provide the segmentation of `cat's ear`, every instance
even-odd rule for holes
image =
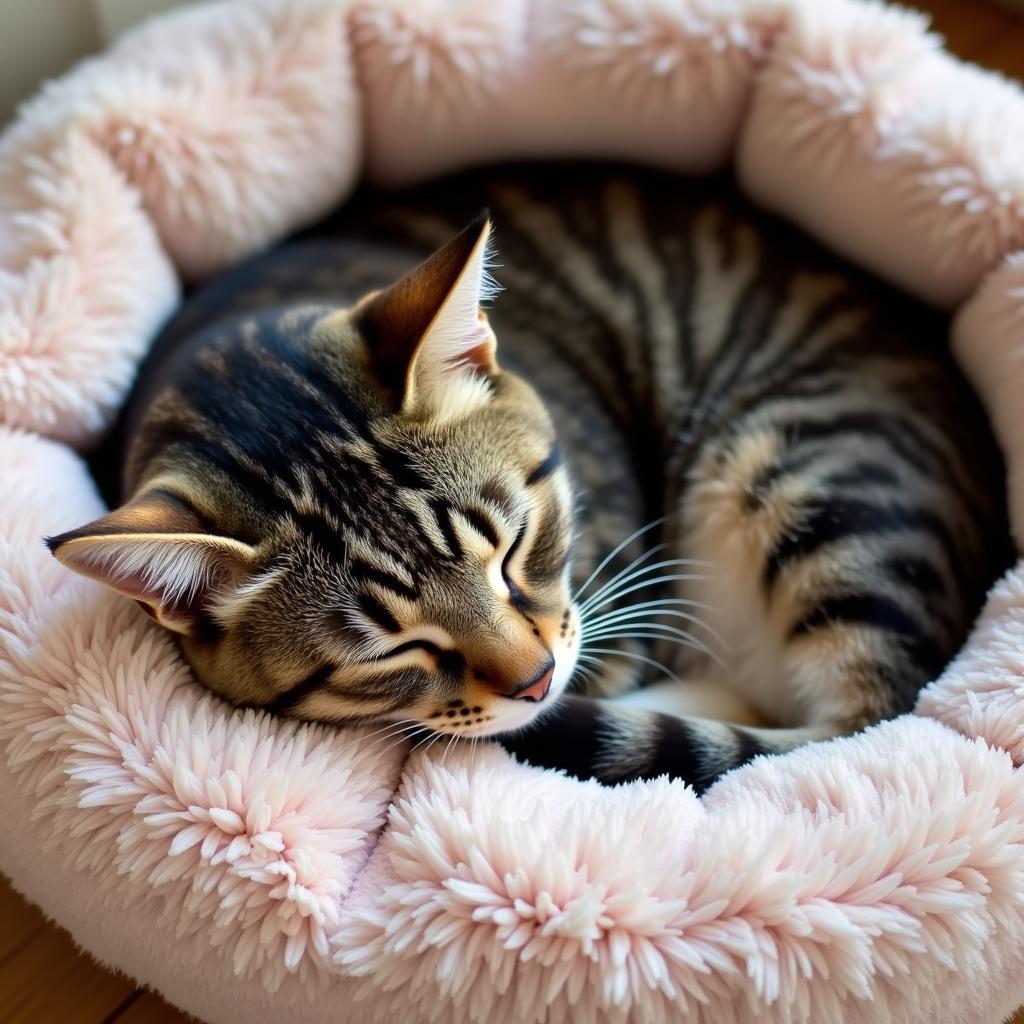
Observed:
[[[213,596],[235,588],[255,571],[256,553],[250,545],[210,532],[201,520],[178,496],[155,488],[90,524],[46,540],[49,549],[66,567],[102,583],[135,600],[160,624],[186,635],[191,632],[200,611],[207,606]]]
[[[357,321],[373,355],[381,381],[399,396],[402,413],[431,415],[462,406],[474,396],[487,395],[486,377],[497,372],[495,336],[480,305],[494,294],[495,286],[488,272],[491,223],[485,212],[434,254],[386,290],[372,294],[355,309]]]

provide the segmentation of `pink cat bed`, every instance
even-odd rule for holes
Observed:
[[[966,649],[921,698],[917,713],[858,735],[744,767],[699,799],[667,780],[607,790],[518,764],[499,749],[417,755],[358,731],[299,726],[227,709],[196,686],[170,641],[131,604],[62,569],[39,540],[99,515],[100,502],[77,454],[109,424],[148,342],[179,299],[179,277],[207,277],[339,204],[362,172],[378,181],[409,182],[484,159],[556,154],[625,157],[693,174],[734,162],[749,195],[910,291],[957,311],[955,350],[987,404],[1009,463],[1014,529],[1024,538],[1024,438],[1016,408],[1024,383],[1024,100],[1018,87],[950,58],[915,14],[858,0],[608,0],[538,5],[519,0],[264,3],[228,0],[155,21],[44,90],[0,139],[0,828],[0,868],[92,952],[207,1021],[708,1021],[994,1023],[1024,1000],[1024,783],[1014,766],[1024,758],[1024,569],[999,583]]]

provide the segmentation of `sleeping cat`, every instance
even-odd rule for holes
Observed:
[[[847,733],[906,710],[957,648],[1008,551],[1001,464],[979,407],[944,350],[946,325],[938,315],[868,279],[743,203],[727,186],[629,170],[560,166],[466,176],[402,198],[364,196],[330,224],[234,271],[190,300],[158,341],[140,376],[124,419],[123,505],[105,517],[47,542],[62,563],[133,598],[159,623],[176,632],[198,678],[229,701],[291,717],[349,723],[378,720],[412,739],[494,737],[528,761],[611,782],[671,774],[702,788],[753,756]],[[489,279],[497,241],[502,295]],[[471,216],[486,203],[494,219]]]

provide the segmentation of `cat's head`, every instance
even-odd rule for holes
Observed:
[[[61,563],[134,599],[158,622],[181,635],[185,655],[204,684],[237,704],[262,706],[296,717],[335,721],[380,718],[410,721],[466,736],[517,729],[553,703],[573,672],[579,643],[578,619],[568,592],[573,521],[570,487],[550,419],[534,389],[498,366],[495,336],[480,305],[488,293],[487,252],[490,224],[481,219],[388,289],[368,295],[350,310],[295,318],[287,344],[272,351],[261,371],[217,375],[216,368],[255,358],[236,338],[205,362],[197,358],[153,405],[139,431],[145,458],[130,502],[101,519],[47,542]],[[177,419],[187,419],[200,440],[162,451],[152,443]],[[216,407],[194,410],[200,393],[208,406],[246,407],[246,417],[220,415]],[[292,405],[268,394],[287,391]],[[280,410],[275,427],[267,408]]]

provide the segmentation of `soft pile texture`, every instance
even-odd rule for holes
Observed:
[[[744,767],[698,800],[681,784],[665,780],[608,790],[517,764],[499,749],[419,753],[364,730],[299,726],[225,708],[195,685],[172,643],[131,604],[63,570],[39,541],[99,514],[100,503],[78,455],[107,427],[153,334],[178,301],[181,279],[205,278],[339,204],[363,171],[379,182],[406,183],[477,161],[548,154],[626,157],[692,174],[734,163],[748,194],[903,287],[956,312],[955,351],[986,402],[1008,459],[1014,534],[1024,541],[1024,431],[1016,408],[1024,377],[1024,97],[1016,86],[948,57],[917,14],[859,0],[432,0],[226,0],[159,19],[41,91],[0,138],[0,816],[0,868],[90,950],[207,1021],[461,1021],[945,1022],[993,1024],[1024,999],[1024,723],[1024,570],[999,582],[966,648],[908,716],[856,736]]]

